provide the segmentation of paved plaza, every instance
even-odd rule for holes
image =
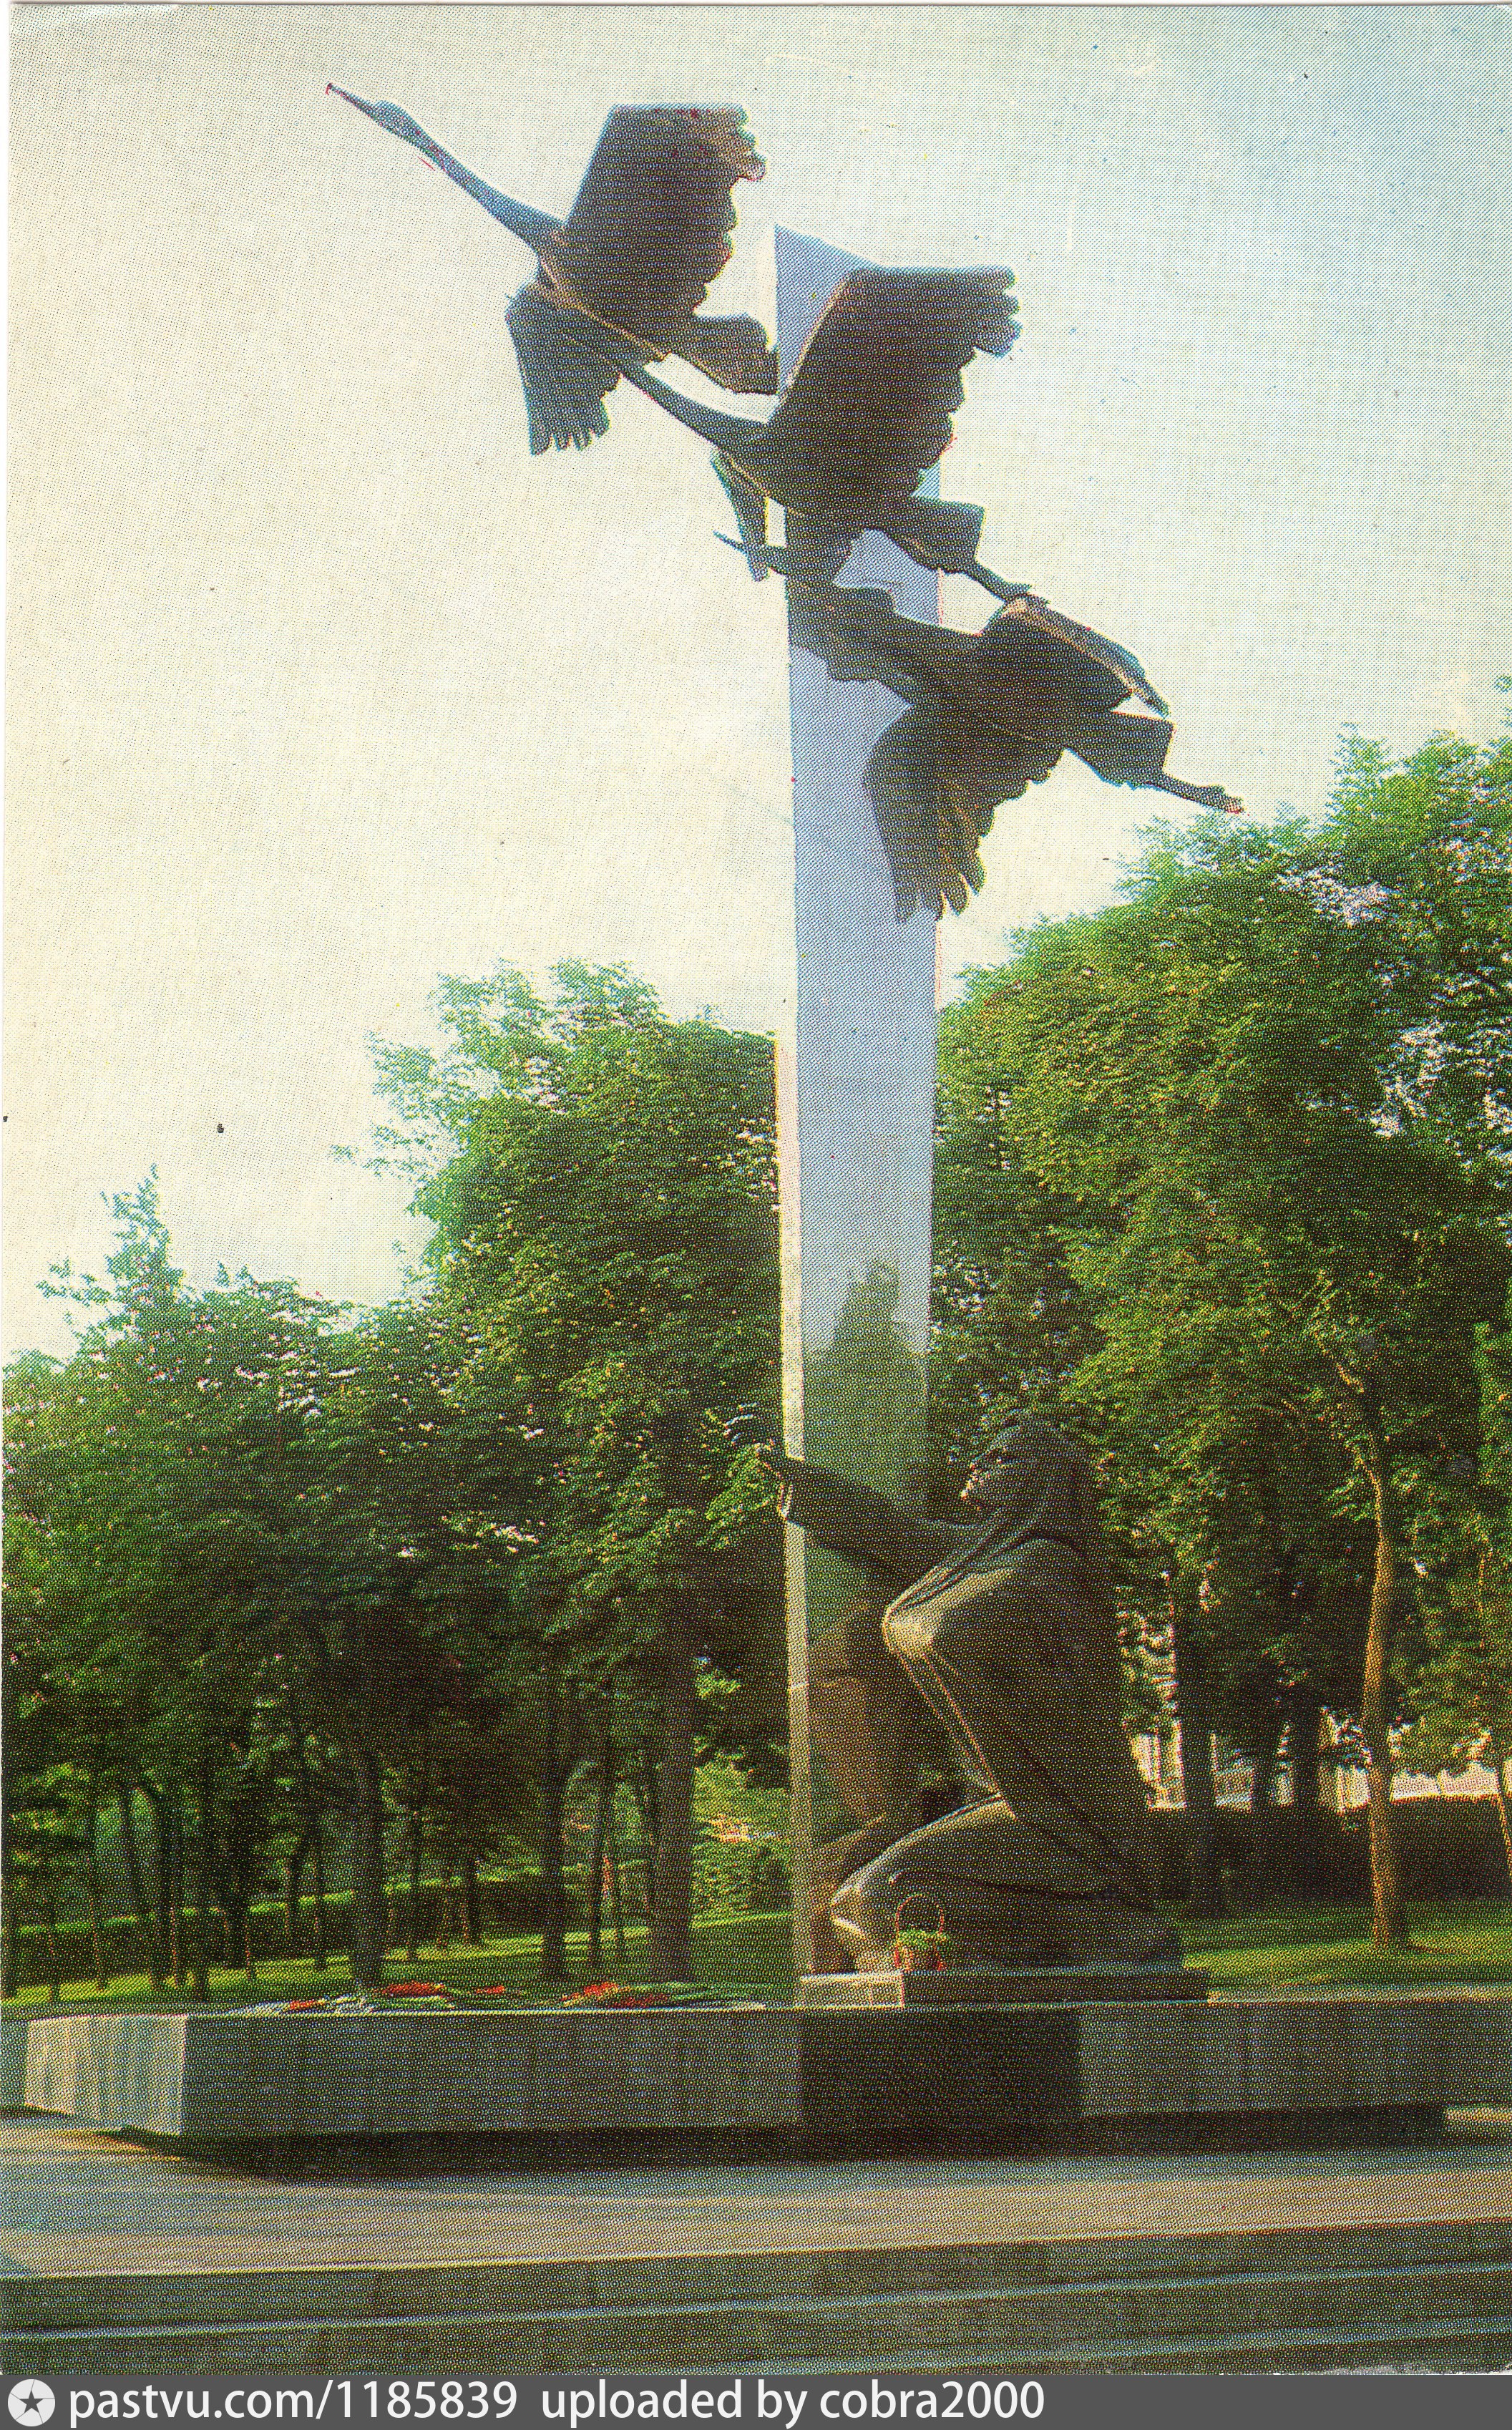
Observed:
[[[1046,2370],[1512,2366],[1512,2114],[1466,2119],[1454,2140],[1414,2148],[1059,2158],[998,2157],[452,2171],[288,2177],[143,2151],[57,2121],[26,2116],[0,2123],[6,2190],[3,2252],[7,2367],[68,2372],[283,2374],[488,2363],[507,2371],[1015,2367]]]
[[[393,2174],[369,2179],[274,2181],[233,2168],[160,2155],[35,2117],[0,2122],[0,2153],[6,2178],[3,2253],[6,2271],[51,2275],[388,2263],[586,2258],[695,2253],[748,2254],[1141,2235],[1175,2238],[1214,2230],[1512,2222],[1512,2114],[1501,2135],[1426,2147],[1340,2152],[1057,2158],[989,2157]]]

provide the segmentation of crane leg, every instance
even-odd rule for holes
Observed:
[[[1006,603],[1024,597],[1038,597],[1031,585],[1022,583],[1010,583],[981,564],[978,559],[973,558],[969,567],[962,569],[973,579],[994,595]]]
[[[1242,815],[1243,804],[1220,787],[1197,787],[1161,772],[1152,781],[1154,787],[1208,808],[1221,810],[1232,815]]]

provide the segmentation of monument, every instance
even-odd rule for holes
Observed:
[[[1120,2136],[1430,2132],[1447,2106],[1503,2099],[1512,2073],[1512,2002],[1487,1992],[1206,2002],[1154,1907],[1148,1815],[1121,1721],[1118,1647],[1086,1459],[1056,1429],[1024,1417],[978,1463],[966,1519],[929,1519],[922,1509],[939,919],[983,880],[976,846],[992,811],[1072,748],[1112,781],[1162,784],[1170,719],[1136,660],[978,564],[981,509],[939,501],[932,479],[973,352],[1005,352],[1015,333],[1005,272],[877,272],[816,241],[778,231],[776,348],[786,391],[765,425],[690,408],[645,370],[673,352],[734,387],[772,388],[770,349],[755,323],[701,321],[698,307],[726,256],[732,187],[761,169],[738,110],[614,111],[566,223],[507,202],[388,105],[357,105],[424,152],[537,251],[540,272],[511,308],[535,449],[590,441],[622,376],[714,441],[753,573],[789,575],[794,824],[794,984],[778,1046],[783,1382],[790,1723],[797,2001],[592,2013],[544,2006],[489,2013],[259,2010],[32,2019],[22,2055],[27,2105],[177,2147],[468,2135],[560,2154],[599,2138],[660,2153],[722,2140],[745,2151]],[[1006,603],[981,636],[938,628],[939,572],[966,573]],[[926,1973],[892,1966],[892,1937],[911,1906],[934,1916],[957,1962]],[[923,1811],[919,1783],[932,1760],[952,1811]],[[782,549],[766,541],[772,502],[788,516]]]
[[[783,1422],[788,1443],[874,1490],[918,1504],[929,1301],[933,1117],[937,1027],[935,922],[926,915],[900,922],[889,862],[864,792],[863,771],[897,704],[880,685],[838,687],[790,627],[789,687],[793,771],[794,988],[777,1046],[779,1207],[781,1223]],[[816,1767],[821,1806],[871,1854],[911,1820],[914,1698],[897,1666],[851,1656],[879,1646],[885,1595],[841,1556],[787,1529],[787,1563],[795,1972],[800,1977],[844,1963],[828,1926],[828,1895],[837,1878],[812,1872],[812,1819]],[[779,228],[776,237],[776,336],[783,368],[796,364],[831,291],[857,268],[851,257]],[[839,580],[875,583],[920,620],[938,615],[938,578],[880,534],[868,533],[854,548]]]
[[[901,809],[876,775],[899,729],[900,654],[951,667],[979,645],[939,627],[937,589],[896,520],[854,546],[833,584],[798,577],[796,552],[765,550],[765,526],[744,535],[789,581],[797,993],[779,1050],[779,1191],[783,1217],[784,1434],[808,1464],[778,1458],[789,1526],[789,1737],[793,1804],[795,1966],[799,1978],[887,1971],[894,1919],[908,1899],[926,1898],[986,1997],[985,1969],[1156,1964],[1169,1975],[1180,1954],[1152,1907],[1150,1844],[1142,1793],[1119,1718],[1116,1639],[1082,1464],[1051,1430],[1025,1430],[1038,1493],[1053,1469],[1082,1493],[1085,1583],[1072,1600],[1097,1650],[1057,1671],[1052,1652],[1010,1680],[1007,1643],[976,1661],[975,1681],[997,1680],[969,1717],[939,1676],[946,1632],[923,1600],[939,1558],[964,1542],[981,1552],[946,1589],[957,1614],[981,1580],[979,1633],[1012,1633],[1056,1565],[1046,1537],[1016,1544],[1017,1598],[990,1564],[1013,1524],[933,1526],[922,1517],[934,1109],[936,919],[983,878],[974,847],[991,811],[960,820],[927,735],[922,781]],[[778,231],[778,360],[806,369],[839,299],[864,290],[867,275],[830,248]],[[920,1761],[932,1740],[978,1795],[964,1811],[927,1821],[916,1804]],[[1136,663],[1105,643],[1096,671],[1111,703],[1149,690]],[[1062,1778],[1048,1795],[1023,1748],[1054,1713]],[[838,1827],[814,1850],[815,1789]],[[1007,748],[1031,755],[1040,747],[1022,717]],[[942,308],[947,360],[960,355]]]

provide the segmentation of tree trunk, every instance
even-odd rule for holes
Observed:
[[[616,1967],[623,1970],[625,1958],[625,1940],[615,1801],[611,1794],[608,1806],[608,1868],[611,1908],[614,1929]]]
[[[418,1960],[419,1952],[424,1833],[423,1809],[418,1802],[411,1802],[408,1818],[408,1912],[406,1949],[407,1962]]]
[[[659,1833],[658,1783],[656,1749],[642,1737],[639,1742],[637,1764],[630,1783],[640,1826],[642,1855],[641,1872],[641,1906],[648,1924],[655,1916],[656,1907]]]
[[[1509,1881],[1509,1890],[1512,1890],[1512,1808],[1509,1804],[1505,1774],[1512,1752],[1503,1747],[1493,1733],[1488,1740],[1499,1818]]]
[[[19,1989],[19,1899],[13,1879],[8,1874],[4,1882],[3,1932],[3,1963],[0,1967],[0,1985],[5,1998],[16,1998]]]
[[[596,1979],[602,1964],[603,1891],[606,1830],[613,1791],[612,1706],[607,1705],[601,1737],[588,1889],[589,1972]]]
[[[384,1872],[385,1839],[381,1764],[375,1751],[362,1744],[349,1748],[353,1773],[351,1938],[350,1960],[353,1982],[359,1991],[380,1989],[384,1978]]]
[[[213,1825],[213,1790],[208,1749],[202,1756],[199,1779],[198,1822],[194,1851],[193,1874],[194,1928],[192,1956],[194,1999],[208,2003],[208,1912],[210,1897],[210,1865]]]
[[[58,2006],[61,1995],[61,1966],[58,1929],[56,1897],[50,1870],[44,1879],[42,1889],[44,1937],[47,1957],[49,2005]]]
[[[481,1908],[478,1877],[477,1853],[470,1833],[463,1840],[461,1858],[462,1901],[461,1936],[464,1945],[479,1947],[482,1938]]]
[[[1222,1906],[1217,1843],[1217,1811],[1205,1653],[1195,1623],[1195,1592],[1176,1582],[1170,1601],[1176,1700],[1181,1728],[1181,1757],[1186,1816],[1188,1887],[1188,1908],[1194,1917],[1215,1917]]]
[[[1379,1949],[1408,1944],[1409,1931],[1400,1875],[1391,1801],[1393,1769],[1386,1706],[1386,1690],[1397,1574],[1387,1470],[1379,1432],[1367,1407],[1366,1426],[1369,1458],[1366,1473],[1371,1490],[1375,1533],[1375,1554],[1361,1693],[1361,1732],[1366,1754],[1374,1944]]]
[[[316,1972],[325,1972],[327,1954],[327,1933],[324,1907],[324,1850],[320,1806],[306,1751],[306,1735],[302,1718],[291,1689],[288,1689],[286,1699],[296,1784],[304,1821],[303,1848],[307,1842],[313,1857],[316,1941],[313,1962]]]
[[[188,1983],[185,1955],[184,1864],[182,1810],[176,1784],[164,1805],[169,1861],[169,1946],[174,1989],[183,1992]]]
[[[1250,1805],[1247,1892],[1253,1906],[1263,1907],[1269,1904],[1273,1889],[1272,1836],[1274,1825],[1273,1793],[1283,1721],[1279,1713],[1256,1750]]]
[[[134,1791],[130,1787],[120,1787],[117,1793],[123,1852],[129,1889],[147,1954],[147,1967],[152,1991],[159,1995],[164,1988],[160,1939],[158,1936],[154,1913],[146,1892],[135,1826]]]
[[[318,1817],[312,1824],[312,1846],[315,1941],[312,1962],[316,1972],[325,1972],[327,1965],[327,1927],[323,1834]]]
[[[564,1771],[559,1741],[561,1730],[560,1691],[557,1668],[548,1662],[543,1681],[540,1854],[542,1904],[540,1979],[546,1984],[561,1984],[567,1980],[565,1941],[566,1922],[564,1826]]]
[[[282,1866],[284,1888],[284,1953],[291,1957],[301,1955],[303,1942],[302,1917],[302,1888],[304,1869],[309,1854],[311,1832],[307,1822],[292,1850],[286,1854]]]
[[[12,2001],[20,1989],[20,1964],[22,1960],[22,1945],[20,1941],[20,1900],[12,1874],[5,1871],[5,1922],[3,1926],[5,1956],[0,1963],[0,1997]]]
[[[87,1892],[91,1927],[96,1989],[102,1991],[108,1989],[108,1980],[105,1961],[101,1923],[101,1895],[97,1847],[98,1796],[95,1782],[91,1780],[85,1846]]]
[[[1290,1887],[1295,1895],[1309,1896],[1316,1891],[1320,1872],[1318,1819],[1320,1806],[1318,1745],[1322,1705],[1314,1689],[1305,1680],[1292,1689],[1288,1723],[1288,1739],[1292,1786]]]
[[[657,1798],[659,1825],[655,1907],[651,1933],[650,1972],[653,1982],[681,1982],[690,1979],[693,1750],[696,1689],[690,1619],[685,1605],[674,1606],[663,1650],[663,1726]]]
[[[172,1844],[168,1795],[143,1780],[140,1785],[149,1809],[153,1825],[152,1877],[157,1948],[159,1954],[159,1972],[157,1988],[164,1990],[173,1969],[172,1930]]]

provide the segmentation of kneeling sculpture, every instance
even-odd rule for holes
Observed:
[[[960,1759],[984,1791],[975,1802],[899,1836],[896,1822],[881,1818],[820,1856],[829,1927],[839,1955],[861,1972],[887,1967],[898,1909],[920,1896],[938,1906],[959,1962],[994,1966],[1179,1964],[1180,1943],[1155,1907],[1155,1848],[1143,1787],[1121,1719],[1121,1671],[1115,1614],[1100,1541],[1090,1473],[1084,1455],[1052,1424],[1026,1415],[995,1439],[962,1495],[972,1515],[964,1522],[915,1519],[874,1492],[773,1451],[784,1518],[878,1574],[892,1592],[875,1649],[817,1648],[812,1678],[816,1738],[838,1741],[878,1699],[867,1671],[890,1656],[943,1725]]]

